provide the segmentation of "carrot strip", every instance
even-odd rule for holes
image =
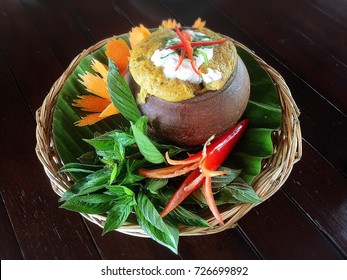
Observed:
[[[99,113],[103,111],[110,103],[110,101],[100,97],[92,95],[83,95],[76,99],[72,101],[75,103],[71,104],[76,107],[80,107],[83,111],[90,112]]]
[[[172,178],[180,176],[188,173],[193,170],[198,168],[199,164],[200,163],[193,163],[195,164],[187,165],[176,165],[158,169],[151,170],[142,168],[143,169],[139,169],[139,174],[144,177],[151,178]]]
[[[119,114],[119,110],[112,104],[114,103],[110,103],[101,113],[99,116],[100,117],[107,117],[112,115]]]
[[[213,177],[227,174],[228,173],[232,171],[230,170],[220,171],[210,170],[206,168],[202,167],[201,170],[201,172],[204,176],[209,177]]]
[[[99,113],[92,113],[94,114],[90,114],[84,117],[80,120],[75,122],[75,125],[78,126],[83,126],[95,124],[97,122],[105,118],[103,117],[99,118]]]
[[[203,185],[203,192],[207,203],[209,207],[209,208],[214,216],[218,221],[221,225],[224,225],[224,222],[217,207],[213,196],[211,182],[211,177],[205,177],[205,181]]]
[[[194,155],[190,156],[186,159],[182,160],[173,160],[169,157],[169,153],[167,152],[166,151],[165,157],[167,161],[170,165],[175,165],[190,164],[195,163],[201,160],[201,155],[196,156]]]
[[[106,79],[108,74],[108,66],[107,66],[95,59],[92,59],[91,63],[91,67],[93,70],[101,75],[103,79]]]
[[[175,69],[176,72],[177,70],[181,65],[185,57],[186,52],[185,49],[182,49],[181,52],[177,65]]]
[[[80,79],[80,83],[84,85],[89,92],[106,99],[110,101],[110,96],[108,91],[107,88],[107,84],[105,80],[99,76],[98,75],[94,75],[89,72],[85,72],[85,74],[83,75],[79,74]]]

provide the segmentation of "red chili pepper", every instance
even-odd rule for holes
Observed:
[[[203,181],[203,177],[199,170],[200,169],[195,169],[195,170],[191,172],[181,184],[180,186],[173,195],[162,211],[160,215],[162,217],[164,217],[175,208],[187,197],[194,191],[200,187],[202,185]]]
[[[211,177],[225,174],[229,171],[216,171],[223,163],[242,136],[249,123],[249,119],[245,119],[235,125],[217,139],[211,142],[211,144],[207,146],[205,151],[203,150],[195,154],[189,156],[187,159],[178,161],[172,160],[167,156],[168,162],[174,165],[172,166],[154,170],[140,169],[140,174],[145,177],[152,178],[171,178],[180,175],[190,173],[170,199],[161,214],[162,218],[165,216],[176,207],[187,197],[194,191],[202,185],[203,185],[203,191],[209,208],[220,224],[224,224],[222,217],[220,215],[212,194]]]
[[[187,40],[191,41],[191,36],[186,30],[182,30],[181,32],[187,39]]]
[[[222,38],[224,39],[221,39],[213,41],[201,41],[191,42],[191,46],[193,47],[208,46],[217,44],[221,44],[227,41],[229,39],[225,38]],[[176,45],[170,46],[165,49],[167,49],[176,50],[182,48],[183,46],[182,44],[178,44]]]
[[[186,53],[185,49],[182,49],[181,52],[177,65],[175,69],[176,70],[179,68],[183,61]]]
[[[193,49],[191,45],[191,43],[181,32],[178,28],[177,26],[176,26],[175,30],[178,36],[182,43],[182,49],[185,49],[185,51],[187,55],[190,60],[191,65],[194,71],[199,75],[201,75],[201,74],[196,68],[193,56]]]
[[[217,170],[225,160],[228,156],[231,151],[240,139],[249,123],[249,119],[245,119],[235,125],[226,132],[216,140],[211,143],[211,145],[207,146],[206,157],[202,165],[207,169],[212,170]]]

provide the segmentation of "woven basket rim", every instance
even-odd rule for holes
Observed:
[[[282,109],[282,122],[281,127],[278,131],[274,133],[274,154],[265,161],[265,165],[260,173],[252,182],[252,186],[263,202],[279,190],[289,176],[294,164],[300,160],[302,155],[302,141],[299,117],[300,112],[283,77],[274,69],[247,47],[234,39],[231,39],[235,45],[245,50],[254,57],[271,77],[278,92]],[[112,37],[99,41],[99,42],[84,50],[74,58],[68,67],[53,85],[43,102],[42,106],[37,110],[36,115],[37,126],[36,129],[36,137],[37,141],[35,151],[49,179],[53,190],[60,196],[72,185],[73,179],[66,174],[58,173],[58,171],[62,165],[53,140],[52,125],[54,109],[59,94],[66,80],[84,57],[104,46]],[[235,226],[238,220],[242,217],[258,204],[239,204],[220,213],[222,217],[226,222],[222,227],[213,217],[207,220],[210,224],[210,228],[202,228],[183,226],[179,228],[181,236],[205,235],[220,232]],[[138,224],[125,223],[122,227],[116,230],[130,235],[142,237],[149,237]],[[80,214],[90,221],[102,227],[105,223],[106,217],[100,215]]]

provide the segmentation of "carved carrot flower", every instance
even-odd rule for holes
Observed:
[[[171,20],[173,19],[167,19],[169,20],[164,20],[163,19],[162,24],[159,28],[169,29],[173,29],[177,27],[180,28],[181,26],[181,24],[176,22],[176,20],[175,19]]]
[[[78,96],[78,99],[74,100],[73,106],[78,107],[82,110],[89,113],[74,124],[77,126],[82,126],[91,125],[112,115],[119,113],[118,109],[112,103],[107,87],[107,81],[108,67],[97,60],[93,58],[91,66],[95,74],[86,71],[83,75],[79,75],[79,82],[84,85],[87,91],[92,94]],[[125,41],[121,39],[113,39],[107,44],[106,55],[115,62],[121,74],[124,76],[128,65],[129,48]]]

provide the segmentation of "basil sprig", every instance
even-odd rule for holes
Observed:
[[[109,67],[107,79],[107,83],[112,102],[122,115],[132,122],[136,122],[140,117],[141,115],[133,95],[128,85],[125,80],[121,75],[115,63],[109,58]]]

